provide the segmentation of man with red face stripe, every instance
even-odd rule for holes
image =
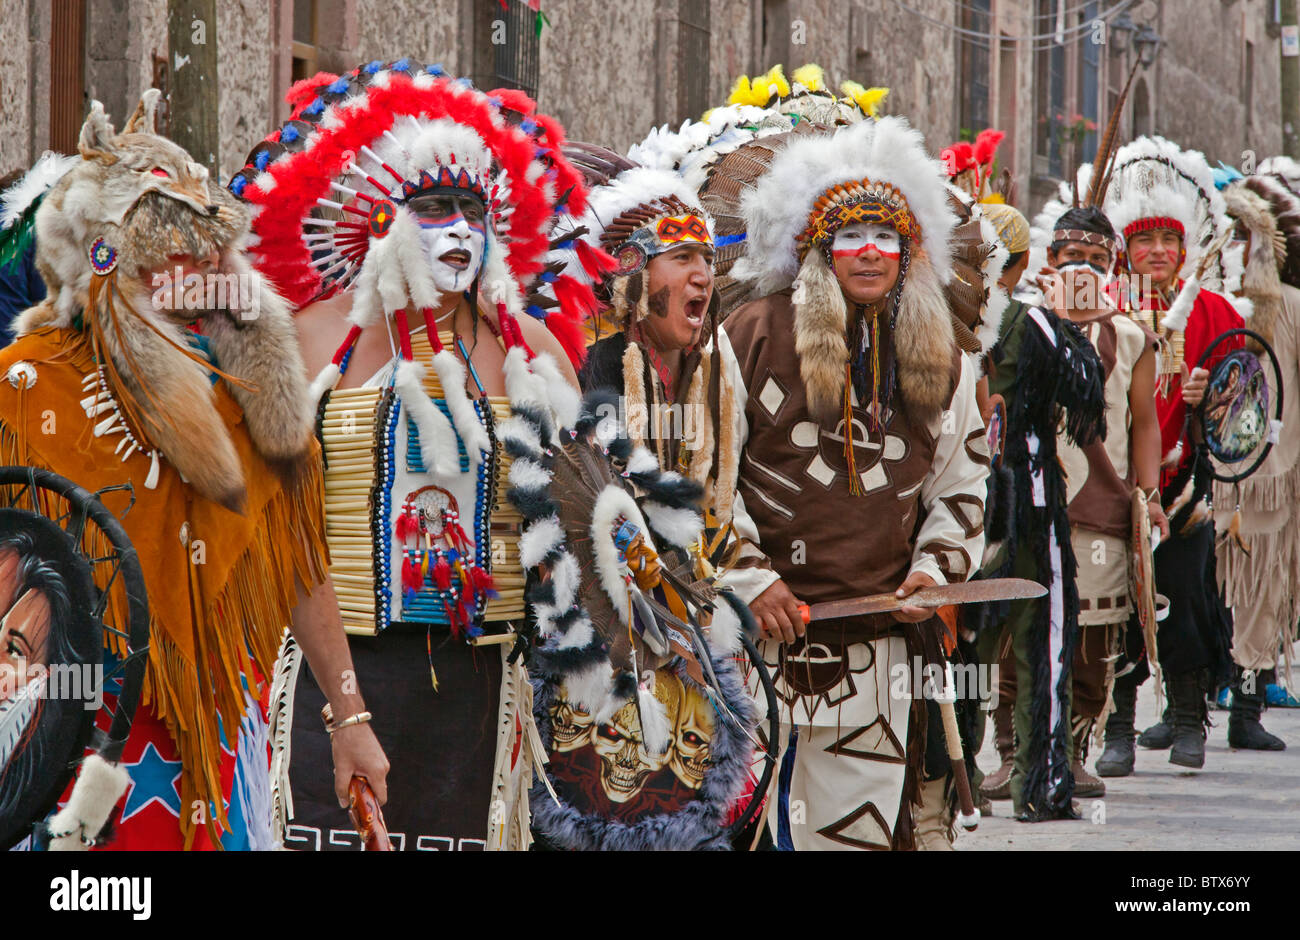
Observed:
[[[789,143],[744,201],[747,253],[731,272],[760,298],[735,309],[717,336],[733,374],[741,453],[734,517],[742,557],[724,581],[748,602],[762,630],[761,650],[794,725],[783,754],[767,821],[778,848],[798,850],[939,848],[944,781],[924,779],[925,704],[914,683],[897,681],[919,659],[937,660],[940,624],[932,609],[908,605],[895,613],[803,622],[799,605],[891,591],[904,598],[923,586],[967,580],[982,554],[987,442],[975,397],[974,367],[956,344],[943,285],[951,275],[949,242],[956,220],[948,206],[942,169],[925,155],[919,135],[899,118],[888,118]]]

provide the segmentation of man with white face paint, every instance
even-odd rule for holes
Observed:
[[[483,204],[476,199],[462,193],[435,192],[409,200],[408,204],[417,217],[421,232],[421,239],[436,287],[444,293],[456,293],[466,291],[480,274],[486,237]]]
[[[747,252],[732,272],[761,298],[735,309],[719,332],[719,342],[737,363],[734,375],[742,448],[734,520],[743,544],[741,566],[727,576],[761,624],[763,653],[795,727],[785,746],[768,823],[778,847],[788,849],[915,849],[912,807],[941,803],[943,785],[922,784],[925,704],[906,680],[915,656],[936,663],[941,625],[933,610],[907,605],[895,614],[803,622],[799,605],[894,591],[902,598],[922,587],[967,579],[983,550],[983,508],[989,450],[976,400],[973,366],[957,347],[942,286],[951,274],[949,240],[956,220],[947,204],[942,169],[926,156],[920,135],[897,117],[791,142],[742,203],[748,235]]]
[[[510,483],[505,423],[518,396],[578,399],[572,350],[552,333],[555,307],[536,311],[524,305],[526,282],[543,267],[551,220],[563,201],[585,199],[579,176],[558,152],[559,128],[522,95],[487,95],[430,67],[400,60],[384,67],[374,62],[319,90],[315,101],[298,101],[295,119],[274,136],[297,141],[298,126],[312,120],[347,135],[349,154],[318,145],[320,134],[259,172],[259,150],[250,159],[248,190],[268,173],[278,185],[252,197],[264,203],[259,219],[280,221],[262,240],[266,268],[300,289],[296,322],[309,375],[315,375],[325,467],[327,537],[355,663],[376,728],[395,770],[385,821],[407,849],[526,848],[530,841],[527,791],[534,763],[531,693],[522,658],[509,656],[526,613],[519,516],[503,498]],[[315,679],[302,671],[296,679],[291,758],[275,786],[292,790],[293,819],[285,820],[285,844],[294,848],[356,847],[331,835],[348,821],[307,785],[306,769],[323,760],[331,744],[320,730]],[[296,228],[282,224],[287,214],[312,217]],[[343,220],[317,219],[319,207]]]

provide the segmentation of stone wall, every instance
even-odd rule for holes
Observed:
[[[1190,3],[1180,0],[1163,0],[1157,29],[1165,41],[1156,64],[1154,122],[1156,132],[1186,146],[1202,150],[1210,160],[1241,164],[1244,151],[1253,151],[1260,160],[1281,150],[1280,79],[1280,41],[1265,34],[1267,0],[1238,0],[1228,5],[1219,0]],[[1249,115],[1245,104],[1245,45],[1248,40],[1254,44],[1254,105]]]
[[[32,61],[35,47],[42,41],[31,29],[29,6],[37,5],[32,0],[10,0],[5,5],[5,14],[0,17],[0,47],[6,51],[0,58],[0,175],[27,166],[35,158],[30,152],[34,106],[39,100],[33,93]],[[48,58],[48,37],[44,41]]]
[[[687,73],[677,57],[679,0],[547,0],[544,6],[551,22],[541,37],[540,105],[563,122],[571,136],[624,150],[657,123],[682,120],[681,83],[706,83],[708,104],[723,104],[736,75],[763,71],[779,60],[788,69],[817,61],[835,86],[845,78],[891,87],[884,111],[909,117],[935,153],[957,137],[959,47],[951,28],[956,9],[951,0],[908,0],[909,12],[892,0],[710,0],[709,72]],[[1238,163],[1247,149],[1266,156],[1281,148],[1277,41],[1264,32],[1267,0],[1160,0],[1156,26],[1166,41],[1157,64],[1146,77],[1155,131],[1204,150],[1210,158]],[[498,0],[318,0],[318,67],[338,72],[358,62],[407,55],[464,74],[491,56],[475,46],[472,13]],[[289,83],[292,0],[229,0],[218,5],[220,169],[224,177],[238,168],[247,150],[287,114],[282,98]],[[4,0],[0,39],[7,54],[0,61],[0,170],[33,161],[48,144],[49,6],[29,0]],[[119,124],[152,80],[152,53],[166,54],[166,4],[160,0],[87,0],[87,94],[102,99]],[[1022,206],[1032,210],[1029,188],[1035,127],[1033,50],[1019,41],[1004,68],[997,44],[990,51],[990,115],[1007,134],[1000,160],[1014,171]],[[1020,37],[1033,33],[1032,0],[994,0],[994,34]],[[1247,116],[1243,103],[1244,43],[1255,42],[1254,110]]]
[[[267,90],[271,87],[274,50],[267,38],[272,36],[272,10],[264,0],[222,0],[217,6],[217,23],[220,151],[217,161],[223,181],[243,167],[247,152],[273,128],[274,120],[268,112]]]

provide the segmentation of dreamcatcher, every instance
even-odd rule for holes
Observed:
[[[534,714],[550,763],[530,798],[536,835],[551,846],[564,849],[681,849],[722,847],[753,819],[759,800],[733,815],[757,750],[768,755],[754,792],[765,792],[778,737],[775,696],[768,681],[770,726],[764,742],[755,733],[757,717],[738,668],[743,658],[767,677],[748,635],[754,628],[746,606],[728,592],[717,589],[702,554],[697,485],[663,471],[645,448],[634,448],[615,418],[616,400],[596,393],[587,397],[574,429],[556,432],[540,411],[521,407],[500,432],[514,459],[509,497],[527,520],[520,555],[530,574],[529,670],[534,682]]]
[[[105,490],[94,494],[49,471],[25,467],[4,467],[0,469],[0,628],[4,647],[0,655],[9,683],[0,684],[0,849],[11,848],[31,834],[36,844],[55,849],[77,849],[92,846],[129,781],[120,762],[143,686],[149,642],[149,612],[143,574],[132,545],[118,519],[99,501]],[[47,820],[76,772],[78,779],[62,809]],[[106,647],[117,659],[109,670],[104,669]]]

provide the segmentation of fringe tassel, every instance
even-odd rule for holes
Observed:
[[[862,496],[863,492],[860,476],[857,470],[854,449],[853,419],[852,404],[853,388],[851,364],[845,364],[845,381],[843,395],[843,404],[844,450],[847,466],[848,479],[850,494],[854,496]]]
[[[289,626],[297,599],[297,582],[310,587],[324,582],[329,564],[325,553],[323,487],[318,463],[312,462],[292,490],[285,489],[267,504],[255,538],[231,568],[224,590],[215,598],[192,598],[197,637],[203,638],[198,665],[186,661],[161,630],[153,631],[142,703],[153,708],[177,745],[183,763],[180,824],[186,849],[192,847],[196,829],[190,809],[196,800],[205,807],[206,828],[214,845],[219,845],[220,832],[227,828],[219,769],[221,746],[218,715],[233,744],[246,709],[241,676],[252,676],[251,666],[266,678],[272,676],[284,627]],[[203,668],[204,658],[213,668]]]

